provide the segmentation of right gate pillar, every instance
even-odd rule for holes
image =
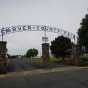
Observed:
[[[73,45],[72,48],[72,57],[71,55],[72,60],[72,64],[78,66],[80,65],[80,61],[79,54],[79,46],[77,45]]]

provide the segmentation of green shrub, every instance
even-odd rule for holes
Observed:
[[[80,66],[88,66],[88,56],[80,56]]]
[[[7,68],[4,64],[0,64],[0,74],[7,73]]]

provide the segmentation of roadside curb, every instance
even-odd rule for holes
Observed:
[[[86,68],[87,70],[88,67],[77,67],[69,66],[71,67],[67,66],[69,67],[58,67],[50,69],[39,69],[28,71],[17,72],[13,72],[6,74],[2,74],[1,73],[0,78],[13,77],[21,76],[32,75],[41,74],[50,73],[57,72],[68,71],[72,71],[76,70],[85,69]]]

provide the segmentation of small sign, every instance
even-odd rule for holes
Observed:
[[[44,43],[48,42],[48,37],[42,37],[42,41],[46,42]]]

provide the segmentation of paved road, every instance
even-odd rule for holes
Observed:
[[[9,71],[16,71],[29,70],[40,68],[46,66],[42,64],[37,64],[33,63],[33,62],[32,60],[32,64],[29,59],[25,58],[19,59],[20,58],[16,58],[14,59],[9,59],[9,66],[8,67]],[[57,67],[63,67],[64,65],[62,63],[60,64],[61,63],[57,64],[56,63],[54,64],[45,65],[48,67],[52,67],[50,68]],[[34,58],[33,60],[35,61]]]
[[[64,71],[51,73],[43,74],[32,75],[26,74],[28,75],[22,75],[24,76],[20,75],[15,77],[4,78],[0,78],[0,88],[88,88],[88,69],[79,69],[81,70],[77,70],[71,71],[73,70],[69,71]]]
[[[9,67],[7,67],[11,70],[9,71],[15,71],[28,70],[33,69],[32,63],[31,65],[30,63],[27,59],[23,58],[25,59],[20,59],[16,58],[14,59],[9,59]]]

